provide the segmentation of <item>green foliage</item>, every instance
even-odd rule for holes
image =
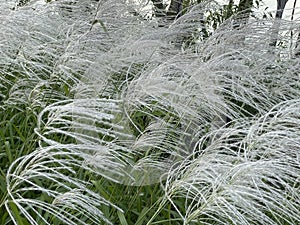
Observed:
[[[239,13],[240,11],[238,7],[238,5],[234,4],[234,1],[230,0],[228,4],[229,5],[224,5],[218,10],[217,11],[213,10],[210,11],[206,21],[207,25],[212,27],[214,30],[216,29],[228,19],[233,16]]]

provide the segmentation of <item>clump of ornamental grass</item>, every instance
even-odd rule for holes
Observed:
[[[209,133],[199,140],[198,145],[191,156],[169,173],[165,186],[165,201],[170,201],[182,219],[185,224],[232,224],[296,224],[299,219],[299,168],[299,100],[290,100],[277,105],[264,116],[247,121],[235,121],[235,125],[228,127],[224,127]],[[185,204],[177,206],[178,199],[184,199]]]
[[[299,220],[299,173],[300,99],[299,64],[297,38],[289,35],[299,29],[298,21],[293,22],[235,17],[229,18],[207,37],[203,32],[209,26],[204,22],[209,10],[220,8],[216,2],[207,2],[186,8],[185,13],[174,20],[163,18],[144,19],[141,15],[138,6],[121,1],[61,0],[52,2],[34,1],[17,5],[12,1],[7,1],[1,5],[0,78],[1,125],[0,138],[0,212],[2,224],[141,224],[145,223],[204,224],[296,224]]]

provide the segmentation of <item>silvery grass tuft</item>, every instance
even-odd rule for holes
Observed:
[[[235,126],[228,128],[221,128],[206,135],[198,141],[199,146],[190,157],[169,173],[165,187],[166,193],[165,200],[171,202],[181,215],[185,225],[194,221],[201,224],[296,224],[300,221],[299,212],[299,154],[299,111],[300,103],[298,99],[288,101],[277,105],[264,116],[250,121],[237,121]],[[176,198],[185,198],[184,215],[176,205]]]
[[[271,19],[250,19],[245,22],[233,17],[223,23],[207,37],[201,32],[207,25],[203,22],[208,11],[221,7],[215,2],[209,1],[189,7],[185,13],[174,21],[163,18],[147,20],[140,15],[141,5],[115,0],[96,1],[86,0],[30,1],[23,5],[10,0],[1,3],[0,14],[0,91],[2,130],[0,134],[1,184],[0,208],[2,224],[104,224],[125,223],[123,216],[127,209],[121,207],[122,202],[115,202],[104,192],[97,191],[94,186],[97,180],[106,180],[117,185],[130,186],[160,185],[163,192],[158,203],[146,207],[156,208],[148,224],[154,221],[162,224],[168,220],[180,224],[296,224],[300,221],[299,164],[300,143],[300,82],[297,38],[291,37],[291,32],[299,32],[299,22],[275,21]],[[171,210],[169,217],[157,219],[160,212]],[[103,210],[105,206],[114,209],[115,217]]]

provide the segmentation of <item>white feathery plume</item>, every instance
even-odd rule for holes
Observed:
[[[299,100],[291,100],[282,103],[273,108],[269,113],[258,119],[248,123],[242,123],[233,127],[220,129],[202,138],[199,142],[199,148],[194,150],[194,155],[168,174],[166,185],[166,198],[179,210],[174,199],[179,198],[186,198],[185,213],[182,217],[185,225],[193,221],[208,224],[216,222],[221,225],[230,223],[239,224],[295,224],[299,219],[299,205],[300,201],[299,188],[299,172],[300,167],[299,160],[299,110],[300,104]],[[209,136],[211,136],[209,144],[207,141]]]

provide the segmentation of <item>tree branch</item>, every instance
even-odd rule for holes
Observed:
[[[169,19],[175,19],[177,17],[181,16],[180,13],[181,15],[182,8],[182,4],[183,0],[171,0],[170,6],[168,10],[167,15]]]
[[[162,0],[152,0],[152,2],[154,6],[154,11],[155,17],[164,17],[166,14],[165,7]]]

